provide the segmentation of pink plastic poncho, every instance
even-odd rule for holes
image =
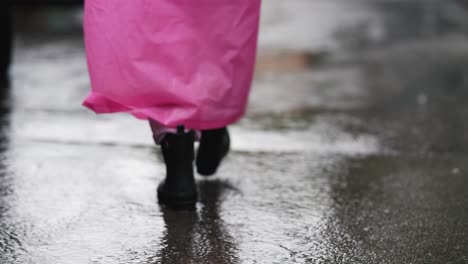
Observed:
[[[260,0],[85,0],[85,38],[87,57],[92,86],[92,90],[83,104],[98,113],[128,112],[141,119],[152,119],[168,127],[182,125],[194,129],[206,129],[222,127],[235,122],[244,114],[253,74],[256,52],[260,6]]]

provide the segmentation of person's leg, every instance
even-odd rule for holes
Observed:
[[[150,125],[152,130],[155,143],[161,146],[163,156],[166,167],[166,179],[158,186],[158,199],[160,203],[175,208],[194,208],[197,198],[197,194],[193,171],[194,149],[194,140],[200,139],[200,145],[197,154],[196,164],[198,172],[204,176],[209,176],[214,174],[217,170],[222,160],[228,154],[230,147],[230,139],[228,131],[226,127],[217,129],[198,131],[189,130],[181,126],[176,129],[168,128],[154,120],[150,120]]]
[[[227,154],[230,148],[230,137],[227,128],[223,127],[224,128],[209,130],[203,130],[201,136],[200,145],[197,152],[196,164],[198,173],[204,176],[209,176],[215,174],[222,160]]]
[[[12,21],[10,3],[7,1],[3,1],[0,4],[0,38],[2,39],[0,42],[0,79],[6,79],[8,74],[8,69],[11,61],[12,39]]]
[[[193,168],[195,132],[191,130],[186,130],[182,125],[175,129],[167,128],[155,121],[150,121],[150,125],[153,132],[153,136],[155,143],[161,146],[163,156],[166,168],[166,178],[161,183],[158,188],[158,202],[174,209],[194,209],[197,199],[197,191],[194,176]]]
[[[195,140],[200,141],[200,145],[197,151],[196,163],[197,171],[200,175],[209,176],[215,174],[223,158],[226,156],[230,149],[230,136],[226,126],[222,128],[218,129],[195,131]],[[153,138],[156,144],[160,145],[166,134],[176,134],[176,129],[168,128],[164,126],[156,121],[150,120],[150,124],[153,134]],[[184,131],[188,133],[188,130]]]
[[[153,135],[154,142],[158,145],[160,145],[164,138],[166,134],[177,134],[177,129],[173,128],[169,128],[163,125],[158,122],[153,120],[149,120],[149,122]],[[191,131],[194,131],[195,141],[199,141],[201,137],[201,132],[197,130],[193,130]],[[188,129],[184,129],[187,134],[190,130]]]

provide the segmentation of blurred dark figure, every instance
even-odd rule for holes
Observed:
[[[8,70],[11,60],[12,38],[12,30],[11,11],[10,4],[4,1],[4,2],[0,4],[0,37],[1,41],[0,42],[0,81],[4,82],[7,78],[8,74]]]

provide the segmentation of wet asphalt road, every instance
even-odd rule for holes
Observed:
[[[200,197],[196,212],[176,212],[160,208],[156,199],[156,186],[164,176],[164,168],[157,148],[153,146],[148,125],[127,115],[97,116],[79,106],[89,87],[80,32],[69,10],[52,10],[50,19],[32,15],[28,25],[48,25],[47,29],[22,30],[17,36],[11,85],[3,85],[0,121],[0,263],[340,263],[468,263],[468,10],[462,1],[347,1],[269,0],[264,5],[258,67],[247,118],[232,127],[233,150],[217,175],[209,179],[198,178]]]

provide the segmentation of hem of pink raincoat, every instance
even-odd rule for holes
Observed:
[[[82,105],[90,109],[96,113],[99,114],[111,113],[122,112],[127,112],[131,111],[131,109],[110,99],[95,92],[90,92],[86,98],[83,102]]]
[[[150,108],[134,108],[123,105],[110,99],[95,92],[90,92],[89,94],[83,102],[82,105],[93,111],[97,114],[125,113],[129,113],[138,119],[143,120],[154,120],[169,128],[174,128],[181,124],[174,124],[165,122],[157,117],[145,112],[151,112]],[[225,120],[219,121],[203,121],[191,119],[187,121],[181,121],[186,128],[198,130],[214,129],[224,127],[235,123],[245,115],[245,109],[236,115],[231,118]]]
[[[241,111],[239,114],[235,115],[231,118],[222,120],[212,121],[204,121],[198,120],[191,118],[189,118],[185,121],[166,123],[168,122],[163,122],[156,117],[155,117],[150,114],[146,114],[145,112],[152,112],[151,108],[146,108],[142,109],[136,109],[129,112],[134,116],[139,119],[146,120],[152,119],[156,121],[169,128],[175,128],[179,125],[183,124],[187,129],[200,130],[204,130],[222,128],[237,122],[245,115],[245,111]]]

